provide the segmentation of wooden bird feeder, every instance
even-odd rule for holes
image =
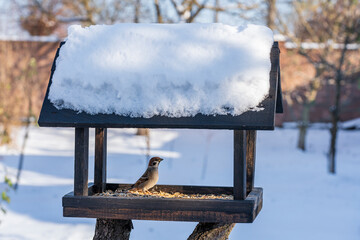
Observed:
[[[79,113],[75,111],[67,109],[58,110],[48,99],[49,89],[52,83],[52,77],[56,67],[56,60],[59,55],[59,50],[63,43],[59,47],[54,61],[48,86],[38,123],[42,127],[75,127],[75,160],[74,191],[67,194],[62,199],[64,217],[75,217],[121,219],[206,222],[252,223],[261,210],[263,201],[263,189],[254,187],[256,130],[274,130],[275,113],[282,113],[282,97],[280,84],[279,49],[277,41],[271,48],[271,71],[269,76],[270,86],[268,97],[260,104],[264,109],[260,111],[248,111],[238,116],[225,115],[209,116],[199,114],[193,117],[187,117],[173,118],[161,116],[156,116],[149,118],[137,118],[108,114],[101,114],[91,115],[84,112]],[[195,186],[158,185],[154,189],[164,191],[174,191],[186,194],[226,194],[233,195],[234,200],[210,199],[137,198],[103,196],[93,195],[108,190],[115,190],[120,187],[125,188],[131,184],[106,183],[107,128],[177,128],[200,129],[229,129],[234,130],[234,150],[233,187]],[[95,128],[95,160],[94,183],[88,183],[89,128]]]

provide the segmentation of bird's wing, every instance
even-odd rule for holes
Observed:
[[[147,169],[144,174],[140,177],[132,187],[132,188],[136,188],[143,183],[149,180],[149,176],[148,171]]]

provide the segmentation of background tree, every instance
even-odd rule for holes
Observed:
[[[270,29],[274,30],[275,28],[275,23],[277,10],[276,5],[276,0],[266,0],[265,2],[267,6],[266,17],[266,24]]]
[[[308,91],[311,94],[306,94],[305,108],[303,116],[308,115],[309,107],[314,98],[313,90],[316,94],[319,84],[330,84],[334,82],[335,93],[333,101],[329,107],[332,121],[330,146],[328,154],[329,172],[336,173],[335,161],[336,151],[336,143],[341,110],[341,87],[348,76],[360,71],[358,63],[354,61],[354,55],[359,54],[360,30],[360,3],[356,0],[344,0],[332,1],[322,0],[308,1],[294,1],[293,25],[289,27],[289,21],[285,24],[283,19],[279,18],[279,30],[292,40],[298,53],[303,56],[313,65],[316,70],[316,74],[313,81],[310,81]],[[294,28],[290,31],[291,27]]]
[[[29,0],[25,1],[19,0],[13,0],[19,11],[21,16],[21,26],[32,35],[39,36],[51,35],[60,29],[65,27],[71,23],[80,23],[85,26],[96,24],[113,24],[119,22],[140,22],[142,18],[149,22],[151,18],[149,7],[140,0],[81,0],[77,1],[67,0]]]
[[[56,17],[61,14],[63,9],[61,8],[59,0],[32,0],[27,2],[26,9],[26,13],[23,12],[21,15],[20,21],[22,28],[29,32],[31,35],[40,36],[44,36],[49,35],[55,31],[59,27],[59,23]]]

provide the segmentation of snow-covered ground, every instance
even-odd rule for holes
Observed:
[[[326,170],[326,153],[329,141],[329,131],[322,129],[310,129],[308,137],[308,152],[302,152],[296,149],[297,129],[277,129],[273,131],[259,132],[258,137],[255,186],[264,187],[264,204],[261,212],[253,224],[237,224],[231,234],[229,239],[264,239],[268,240],[293,239],[360,240],[360,131],[339,131],[337,175],[329,175]],[[61,196],[72,190],[73,172],[73,161],[74,129],[37,128],[32,126],[27,146],[23,172],[18,190],[10,192],[11,203],[6,206],[8,213],[1,217],[0,232],[0,239],[77,239],[92,239],[95,219],[62,218]],[[186,130],[151,130],[151,155],[157,155],[165,158],[160,167],[160,176],[159,183],[164,184],[215,185],[232,186],[232,131]],[[134,182],[142,173],[146,166],[146,143],[144,137],[134,135],[135,129],[109,130],[108,182]],[[134,229],[131,234],[131,239],[187,239],[197,223],[134,221]],[[10,176],[15,177],[19,157],[16,149],[5,149],[3,146],[0,150],[0,177],[3,178],[3,168]],[[93,157],[90,156],[90,182],[93,174]],[[23,130],[18,132],[18,146],[21,146]],[[91,146],[93,146],[93,129],[91,134]],[[93,154],[93,147],[89,152]]]

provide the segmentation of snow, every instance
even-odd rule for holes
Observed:
[[[49,94],[49,99],[58,108],[68,108],[93,114],[102,113],[124,115],[134,117],[151,117],[155,115],[161,115],[173,117],[193,116],[199,113],[208,115],[223,114],[239,115],[248,110],[262,110],[256,106],[265,98],[269,91],[270,53],[273,42],[273,33],[268,27],[255,25],[231,26],[218,23],[214,24],[197,24],[135,24],[99,25],[83,28],[77,25],[70,26],[66,42],[61,49]]]
[[[308,123],[308,129],[325,129],[329,130],[331,127],[331,123],[317,122],[315,123]],[[301,122],[284,122],[283,125],[284,128],[294,128],[298,129]]]
[[[360,129],[360,118],[357,118],[342,122],[341,121],[338,125],[339,128],[345,130],[356,130]],[[308,126],[309,129],[325,129],[330,130],[332,125],[331,123],[309,123]],[[284,122],[283,125],[286,128],[297,128],[299,127],[299,123],[295,122]]]
[[[356,118],[356,119],[349,120],[344,122],[342,122],[341,127],[344,129],[360,129],[360,118]]]
[[[273,131],[258,131],[255,186],[264,187],[264,206],[253,224],[237,224],[230,236],[230,240],[243,239],[295,240],[299,239],[356,240],[360,239],[360,170],[359,149],[360,135],[358,131],[339,131],[337,175],[329,175],[326,170],[326,153],[330,138],[328,130],[312,128],[308,131],[307,153],[295,149],[298,131],[294,129],[277,129]],[[27,145],[21,181],[17,192],[10,192],[11,203],[5,206],[9,213],[1,217],[0,230],[0,239],[6,240],[59,239],[91,239],[94,233],[95,223],[94,219],[75,218],[62,218],[61,197],[72,190],[73,166],[74,129],[32,127]],[[232,131],[188,130],[151,130],[151,154],[166,158],[160,165],[160,184],[232,186]],[[108,147],[108,181],[122,183],[133,183],[143,172],[146,166],[146,142],[144,137],[135,135],[136,129],[109,129]],[[134,229],[131,234],[131,240],[153,239],[168,240],[171,233],[171,239],[187,239],[197,223],[145,221],[134,221]],[[0,148],[0,172],[5,167],[10,177],[14,178],[18,162],[18,150],[14,146],[13,149]],[[92,129],[90,138],[91,142],[89,170],[90,182],[93,175],[94,132]],[[18,132],[16,145],[21,147],[23,130]]]
[[[302,42],[300,45],[301,48],[306,49],[322,49],[330,47],[334,49],[343,49],[345,46],[344,44],[338,43],[329,42],[327,43],[307,42]],[[285,48],[290,49],[298,48],[299,46],[298,44],[290,41],[286,41],[288,42],[285,42]],[[360,44],[354,43],[349,43],[351,44],[347,44],[346,47],[347,49],[352,50],[357,50],[360,48]]]
[[[59,42],[60,40],[57,36],[53,35],[47,36],[33,36],[24,34],[22,35],[8,35],[0,33],[0,41],[18,41],[37,42]]]

